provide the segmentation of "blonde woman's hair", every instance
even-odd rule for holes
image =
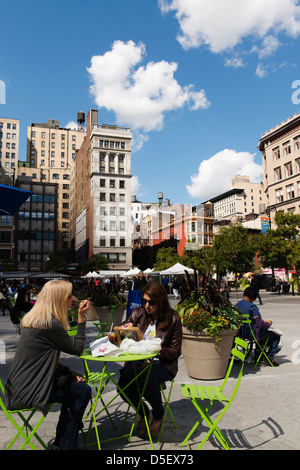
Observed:
[[[45,284],[39,294],[36,302],[30,311],[24,315],[21,323],[23,328],[35,328],[46,329],[51,327],[53,318],[59,321],[67,331],[69,328],[69,324],[67,316],[67,300],[72,294],[72,285],[69,281],[59,280],[51,280]]]

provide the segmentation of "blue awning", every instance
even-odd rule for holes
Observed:
[[[0,183],[0,215],[14,215],[25,201],[31,196],[32,192],[10,186],[2,185]]]

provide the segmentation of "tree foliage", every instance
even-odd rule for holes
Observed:
[[[212,248],[213,250],[213,260],[217,268],[218,273],[227,271],[236,273],[246,272],[252,269],[253,265],[256,248],[253,242],[253,238],[249,235],[248,230],[239,223],[231,223],[230,225],[221,228],[215,237]]]
[[[93,254],[91,258],[88,259],[83,268],[83,272],[87,273],[91,271],[107,270],[108,268],[108,263],[106,257],[105,257],[100,254]]]
[[[177,263],[180,262],[180,257],[175,248],[169,247],[167,248],[162,248],[158,250],[156,257],[156,261],[154,265],[154,271],[159,271],[167,269]]]
[[[261,235],[259,243],[259,250],[262,261],[264,267],[279,268],[289,269],[293,266],[300,266],[300,251],[299,240],[300,216],[294,213],[280,211],[275,214],[276,230],[269,230],[263,235]]]
[[[54,271],[60,269],[67,269],[68,265],[68,261],[62,257],[54,254],[50,254],[48,258],[48,259],[44,265],[44,270],[47,271]]]

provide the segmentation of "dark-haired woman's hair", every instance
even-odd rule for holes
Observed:
[[[142,290],[142,296],[146,293],[157,306],[158,319],[161,323],[161,328],[165,329],[171,325],[173,317],[173,310],[170,305],[166,291],[166,289],[159,283],[155,281],[149,281]]]

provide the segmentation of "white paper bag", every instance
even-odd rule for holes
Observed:
[[[152,354],[161,350],[161,338],[149,337],[145,340],[136,341],[129,338],[125,338],[122,342],[120,346],[120,351],[125,352],[132,354]]]
[[[90,347],[93,357],[102,356],[116,356],[122,353],[119,348],[110,342],[108,336],[105,336],[90,343]]]

